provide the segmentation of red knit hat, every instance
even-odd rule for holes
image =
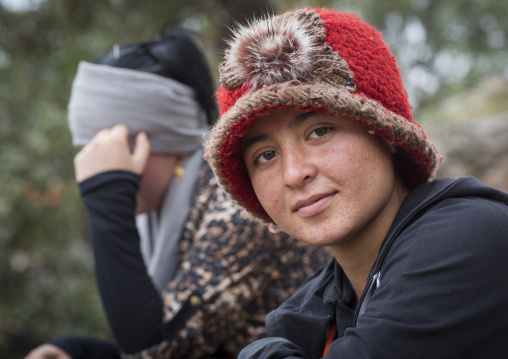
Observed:
[[[205,140],[205,155],[223,187],[232,198],[254,215],[265,220],[270,220],[254,193],[242,156],[241,146],[243,137],[258,117],[278,109],[295,108],[301,111],[318,111],[342,116],[377,134],[388,144],[398,147],[397,158],[403,180],[409,189],[433,177],[441,161],[441,157],[419,124],[413,121],[407,96],[395,59],[384,42],[379,31],[360,20],[357,16],[328,9],[304,8],[255,22],[236,31],[220,67],[220,88],[217,95],[220,109],[220,118]]]

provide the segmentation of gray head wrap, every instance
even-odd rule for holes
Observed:
[[[72,87],[68,117],[74,145],[81,146],[89,143],[98,131],[121,123],[128,127],[132,136],[143,130],[147,133],[153,153],[173,154],[190,152],[201,147],[200,136],[207,127],[206,116],[197,101],[191,88],[179,82],[151,73],[96,64],[81,62]]]
[[[195,98],[193,89],[176,81],[155,74],[133,70],[81,62],[73,84],[69,107],[69,123],[75,147],[88,144],[98,131],[121,123],[128,127],[132,136],[141,131],[146,131],[151,145],[151,153],[172,154],[188,153],[182,164],[185,174],[183,179],[173,178],[160,209],[138,215],[136,221],[140,238],[140,247],[148,272],[157,288],[161,290],[175,277],[179,267],[178,258],[180,236],[192,201],[192,193],[199,170],[203,162],[200,139],[202,134],[207,128],[206,115]]]

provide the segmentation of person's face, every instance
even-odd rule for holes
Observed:
[[[243,157],[256,195],[266,212],[279,227],[290,235],[315,245],[334,246],[375,233],[379,230],[387,231],[407,191],[394,172],[392,153],[396,150],[385,145],[377,135],[370,134],[364,129],[347,120],[318,112],[303,114],[292,108],[274,112],[257,120],[243,141]]]
[[[173,173],[177,160],[177,155],[157,154],[150,154],[144,172],[143,172],[137,197],[136,214],[144,213],[153,210],[158,209],[161,205],[173,177]]]

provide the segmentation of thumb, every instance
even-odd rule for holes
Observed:
[[[144,169],[149,156],[151,147],[145,132],[141,132],[136,135],[135,144],[132,155],[132,159],[136,165],[136,173],[141,174]]]

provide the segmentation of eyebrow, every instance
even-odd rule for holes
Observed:
[[[289,128],[295,128],[309,118],[314,116],[318,113],[314,111],[308,111],[310,112],[299,113],[288,125]]]
[[[248,152],[247,151],[247,149],[251,146],[258,142],[260,142],[268,139],[269,137],[269,136],[265,134],[262,134],[246,140],[245,139],[242,145],[242,153]]]
[[[301,124],[302,123],[307,119],[317,114],[317,112],[313,111],[303,113],[299,113],[288,125],[289,128],[294,128]],[[263,141],[269,139],[269,135],[265,134],[261,134],[259,135],[249,139],[244,140],[242,144],[242,153],[245,153],[249,147],[255,144],[255,143]]]

